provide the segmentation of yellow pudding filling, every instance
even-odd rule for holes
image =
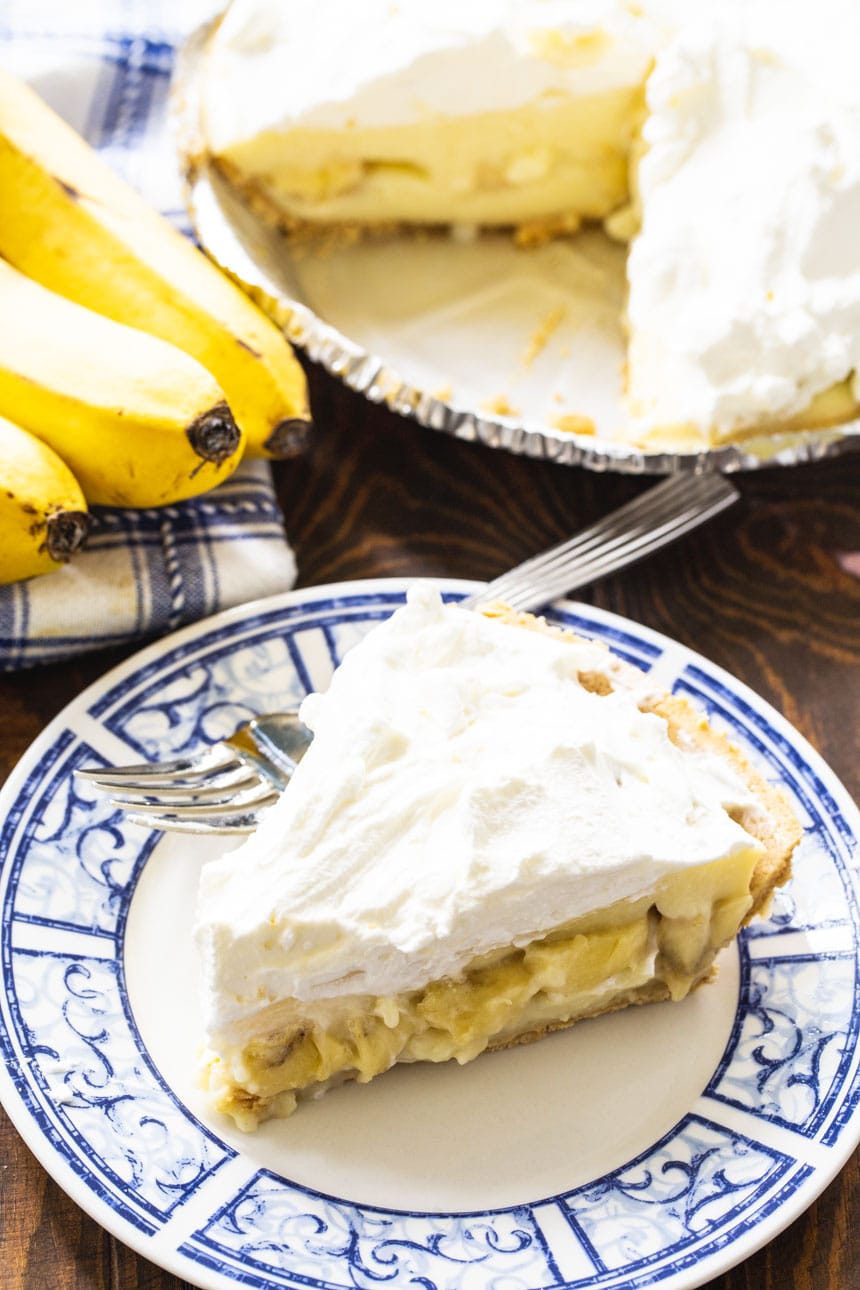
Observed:
[[[241,1029],[253,1031],[209,1059],[203,1072],[216,1109],[230,1115],[242,1130],[253,1130],[262,1119],[291,1114],[299,1096],[311,1096],[342,1080],[367,1082],[399,1062],[456,1060],[463,1065],[488,1049],[501,1048],[635,1002],[682,998],[709,973],[715,954],[730,941],[754,905],[751,883],[762,848],[753,844],[715,862],[662,880],[655,893],[635,901],[623,901],[572,921],[520,948],[502,950],[473,961],[459,978],[436,980],[421,990],[380,997],[350,996],[306,1004],[291,998],[269,1008]]]
[[[288,151],[282,134],[272,130],[222,149],[217,158],[231,176],[254,188],[283,218],[320,223],[355,221],[366,226],[383,223],[515,225],[564,217],[569,228],[577,221],[603,219],[626,201],[628,194],[628,156],[642,109],[643,89],[619,89],[572,99],[548,93],[522,109],[422,121],[394,127],[349,127],[336,132],[303,127],[290,130]]]

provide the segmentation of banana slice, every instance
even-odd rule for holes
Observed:
[[[81,485],[88,502],[122,506],[158,506],[207,491],[230,474],[239,461],[244,441],[215,379],[191,357],[163,341],[107,319],[38,285],[0,258],[0,412],[34,434],[61,456]]]

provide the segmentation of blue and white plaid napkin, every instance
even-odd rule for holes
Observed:
[[[267,462],[246,462],[232,479],[203,497],[165,508],[149,510],[94,509],[95,524],[86,550],[56,573],[0,588],[0,670],[9,671],[164,632],[223,608],[291,587],[295,578],[295,562],[285,534]],[[166,123],[167,95],[176,46],[219,6],[208,0],[4,0],[0,4],[0,66],[30,81],[45,100],[87,138],[114,167],[187,234],[189,230],[172,142]]]

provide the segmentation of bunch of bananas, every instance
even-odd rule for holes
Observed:
[[[185,238],[175,231],[25,84],[0,71],[0,583],[47,572],[79,548],[88,528],[87,503],[155,507],[196,495],[226,478],[246,451],[254,455],[283,456],[308,413],[304,375],[284,337],[262,312]]]

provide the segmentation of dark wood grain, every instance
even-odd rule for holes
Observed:
[[[739,479],[744,501],[710,525],[648,561],[577,593],[582,600],[615,611],[676,638],[726,668],[782,711],[823,755],[856,798],[860,792],[860,455],[811,466],[754,473]],[[309,453],[277,470],[279,491],[299,565],[301,586],[342,579],[398,575],[440,575],[486,579],[571,533],[639,493],[650,481],[554,466],[451,440],[367,404],[315,370],[310,373],[317,429]],[[0,1113],[0,1286],[5,1290],[177,1290],[187,1284],[157,1268],[108,1235],[58,1189]],[[708,1284],[708,1290],[849,1290],[860,1285],[860,1166],[856,1155],[813,1207],[748,1261]],[[5,776],[45,724],[86,685],[132,651],[111,651],[62,665],[0,679],[0,775]]]

